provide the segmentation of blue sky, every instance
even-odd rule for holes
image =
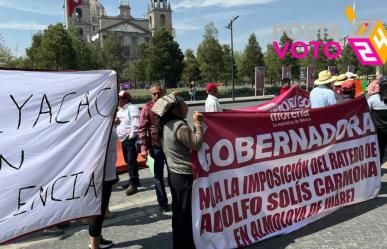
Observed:
[[[195,50],[202,39],[204,26],[210,22],[214,22],[219,31],[219,41],[223,44],[230,44],[230,31],[225,28],[231,17],[239,14],[240,18],[234,23],[234,42],[235,50],[243,50],[251,33],[255,33],[261,46],[265,51],[266,45],[273,42],[273,25],[277,24],[286,25],[297,23],[302,25],[307,24],[317,25],[322,24],[333,24],[340,25],[341,32],[345,35],[351,32],[353,26],[347,21],[344,11],[346,6],[353,3],[353,0],[170,0],[173,10],[173,22],[176,33],[176,38],[184,52],[188,48]],[[43,29],[47,26],[64,20],[63,9],[63,0],[0,0],[0,31],[7,45],[15,55],[25,55],[25,49],[31,45],[31,38],[34,33]],[[356,0],[356,10],[359,19],[380,19],[387,23],[387,0]],[[132,10],[132,16],[140,18],[146,14],[148,0],[129,0]],[[107,10],[109,16],[117,16],[119,0],[100,0]]]

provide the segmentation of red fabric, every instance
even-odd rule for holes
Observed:
[[[149,150],[149,146],[159,147],[162,145],[158,136],[156,123],[157,119],[157,115],[153,112],[151,110],[155,103],[153,100],[145,104],[142,109],[140,119],[140,124],[138,132],[140,140],[141,140],[141,144],[144,150]]]
[[[66,0],[67,2],[67,12],[68,16],[72,16],[73,13],[77,6],[81,5],[83,2],[83,0]]]
[[[285,87],[281,87],[279,93],[279,95],[285,94],[290,88],[289,86]]]
[[[226,111],[233,111],[254,112],[268,112],[287,111],[302,110],[310,108],[309,93],[301,88],[297,85],[294,85],[288,90],[283,94],[269,101],[253,106],[246,107],[235,109],[223,110]]]

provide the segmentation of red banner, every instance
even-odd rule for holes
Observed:
[[[67,2],[67,12],[68,16],[72,16],[73,13],[77,6],[81,5],[83,1],[84,0],[66,0]]]
[[[313,88],[314,84],[314,82],[316,79],[316,71],[314,67],[307,67],[307,84],[306,84],[308,88],[309,90],[309,88]]]
[[[256,112],[204,113],[205,130],[203,147],[199,151],[192,154],[192,160],[195,178],[192,193],[192,216],[194,237],[196,248],[217,249],[237,248],[247,246],[274,236],[294,231],[335,211],[342,207],[365,201],[377,197],[381,184],[381,172],[376,131],[365,98],[361,97],[342,104],[324,108],[280,113]]]
[[[282,79],[287,78],[291,79],[291,66],[283,66],[282,69]]]
[[[287,111],[302,110],[307,109],[311,107],[309,97],[309,93],[301,88],[297,85],[294,85],[285,93],[271,100],[254,106],[238,108],[239,109],[230,109],[224,111],[232,111],[253,112],[279,112]]]

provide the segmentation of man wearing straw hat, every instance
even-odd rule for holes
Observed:
[[[348,79],[347,75],[346,74],[342,74],[338,76],[334,84],[334,90],[337,94],[341,95],[342,94],[341,89],[342,91],[341,87],[342,83]]]
[[[317,108],[330,106],[336,104],[336,100],[335,93],[331,88],[332,83],[336,81],[337,77],[336,76],[332,76],[329,70],[325,70],[319,73],[319,78],[313,83],[316,87],[312,90],[310,94],[311,108]]]

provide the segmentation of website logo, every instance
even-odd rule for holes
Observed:
[[[387,60],[387,32],[383,24],[380,20],[359,20],[355,25],[354,31],[352,35],[347,39],[352,48],[357,56],[360,62],[364,65],[375,65],[379,66],[384,64]]]

